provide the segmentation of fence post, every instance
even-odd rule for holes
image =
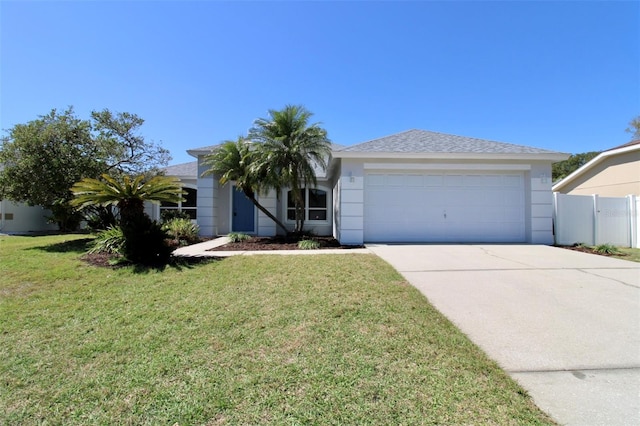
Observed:
[[[552,223],[553,237],[554,245],[558,244],[557,236],[559,227],[558,222],[558,192],[553,192],[553,202]]]
[[[600,245],[599,238],[599,230],[600,226],[599,221],[599,202],[597,193],[592,195],[593,199],[593,240],[592,245]]]
[[[637,200],[635,195],[630,194],[625,198],[627,198],[629,218],[630,245],[630,247],[634,248],[639,247],[638,240],[638,219],[637,204]]]

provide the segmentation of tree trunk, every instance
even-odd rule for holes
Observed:
[[[255,206],[272,220],[285,232],[285,235],[289,233],[289,231],[283,223],[279,220],[270,212],[257,201],[254,194],[243,191],[245,194],[252,202]]]

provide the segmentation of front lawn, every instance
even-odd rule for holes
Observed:
[[[87,243],[84,236],[0,237],[0,424],[163,424],[168,425],[275,424],[553,424],[548,417],[538,410],[526,393],[439,313],[389,266],[374,255],[273,256],[242,256],[195,265],[170,266],[162,271],[127,268],[111,269],[94,267],[79,260]]]
[[[635,262],[640,262],[640,248],[632,248],[618,247],[618,251],[619,250],[621,254],[619,255],[614,255],[614,257]]]

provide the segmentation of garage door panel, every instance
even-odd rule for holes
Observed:
[[[444,175],[444,186],[449,187],[460,187],[464,185],[464,176],[462,175]]]
[[[524,179],[522,174],[478,173],[406,173],[394,172],[386,173],[370,172],[365,176],[364,241],[397,242],[407,241],[416,242],[520,242],[525,240],[524,209]]]
[[[385,175],[383,174],[377,174],[371,173],[367,175],[367,185],[370,187],[380,186],[384,186]]]
[[[424,178],[424,185],[430,187],[438,187],[438,188],[443,186],[444,176],[442,175],[425,175]]]
[[[421,175],[407,175],[406,182],[407,187],[412,188],[420,188],[424,187],[424,177]]]

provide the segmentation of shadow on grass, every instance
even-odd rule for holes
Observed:
[[[221,260],[224,258],[212,257],[171,257],[168,263],[154,264],[137,264],[120,257],[103,253],[96,253],[92,254],[84,254],[81,258],[84,262],[95,267],[112,269],[129,268],[134,274],[146,274],[152,272],[162,272],[167,269],[174,269],[180,271],[188,269],[193,269],[198,266]]]
[[[92,254],[87,253],[95,239],[91,238],[81,239],[61,242],[47,245],[28,248],[27,250],[35,250],[53,253],[75,253],[79,254],[84,262],[96,267],[101,267],[114,269],[126,267],[130,267],[135,274],[145,274],[153,271],[157,272],[161,272],[168,268],[174,269],[180,271],[187,269],[193,269],[198,266],[222,260],[222,257],[185,257],[171,256],[168,263],[157,264],[153,265],[137,264],[132,263],[125,260],[121,261],[117,261],[117,257],[115,256],[102,253]]]
[[[198,266],[223,260],[225,258],[219,257],[171,257],[170,261],[165,264],[154,265],[134,264],[129,264],[126,266],[131,266],[134,273],[139,274],[145,274],[153,271],[157,272],[161,272],[169,268],[181,271],[191,269],[193,269]]]
[[[90,247],[90,245],[94,238],[85,238],[83,239],[73,240],[69,241],[65,241],[58,243],[28,248],[28,250],[36,250],[49,252],[54,253],[83,253],[87,251]]]

